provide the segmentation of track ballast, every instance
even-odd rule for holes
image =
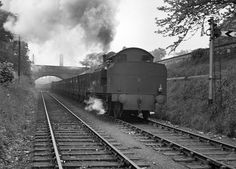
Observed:
[[[158,122],[154,120],[149,120],[147,121],[137,118],[135,122],[126,122],[122,120],[116,120],[119,124],[120,128],[127,131],[132,134],[141,142],[159,152],[161,152],[165,155],[172,157],[174,161],[181,163],[187,167],[193,169],[209,169],[213,168],[236,169],[236,146],[232,145],[212,139],[184,130],[176,128],[173,126]]]
[[[42,93],[42,99],[45,112],[41,111],[41,114],[38,115],[38,123],[35,136],[34,145],[34,149],[32,161],[32,168],[129,168],[138,169],[144,166],[139,166],[132,161],[139,160],[139,159],[129,152],[123,153],[114,146],[120,143],[113,142],[113,140],[102,131],[96,131],[77,116],[57,99],[47,94]],[[45,122],[45,116],[49,116],[47,122]]]

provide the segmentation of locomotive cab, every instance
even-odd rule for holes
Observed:
[[[129,53],[128,54],[124,52],[125,53],[121,52],[120,52],[116,54],[113,52],[108,53],[108,54],[103,56],[103,62],[104,62],[109,65],[109,64],[113,63],[126,62],[153,62],[154,57],[149,53],[143,53],[142,55],[138,54],[137,56],[137,51],[133,50],[133,51],[129,51]],[[139,48],[132,48],[137,50]],[[130,48],[128,49],[130,50]]]
[[[109,58],[110,62],[107,69],[107,92],[111,97],[111,103],[110,108],[114,109],[111,111],[115,117],[119,118],[127,114],[136,114],[142,113],[146,119],[149,115],[149,111],[156,112],[156,105],[160,103],[165,102],[166,88],[166,78],[167,78],[165,66],[163,64],[153,63],[153,56],[148,52],[144,50],[137,48],[128,48],[123,50]]]

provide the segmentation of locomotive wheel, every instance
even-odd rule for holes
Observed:
[[[150,112],[148,111],[144,111],[142,112],[144,120],[148,120],[149,116],[150,116]]]
[[[115,103],[114,104],[114,117],[117,118],[121,118],[123,110],[122,111],[123,107],[122,109],[122,104],[118,102],[117,102]]]

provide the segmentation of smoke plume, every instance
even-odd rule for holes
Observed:
[[[10,16],[4,26],[5,29],[22,36],[26,41],[43,46],[45,43],[49,43],[54,49],[61,50],[71,49],[71,46],[84,46],[85,49],[98,48],[105,52],[108,51],[115,34],[115,28],[117,24],[115,18],[117,11],[119,0],[48,0],[2,0],[4,5],[3,8],[11,12],[17,16],[17,20]],[[58,52],[69,55],[68,51],[62,51]],[[59,48],[63,45],[63,49]]]
[[[91,111],[93,110],[98,111],[98,115],[99,113],[100,115],[105,113],[105,110],[103,106],[102,100],[92,97],[90,97],[89,100],[85,100],[85,102],[87,105],[85,108],[85,110]]]

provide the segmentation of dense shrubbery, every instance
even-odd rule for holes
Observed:
[[[1,63],[0,61],[0,84],[6,86],[11,82],[12,82],[14,78],[13,71],[13,64],[8,62],[5,62]]]

